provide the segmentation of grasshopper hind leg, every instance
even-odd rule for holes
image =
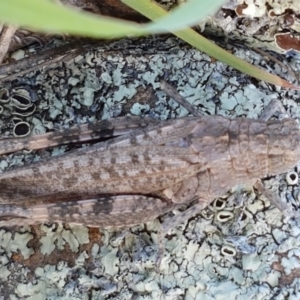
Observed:
[[[187,221],[193,217],[209,205],[211,201],[207,201],[206,199],[198,199],[196,203],[192,204],[192,206],[177,215],[170,218],[163,222],[163,223],[158,234],[158,251],[156,263],[157,268],[159,268],[162,259],[164,255],[165,248],[163,242],[164,237],[168,234],[168,232],[177,226]]]
[[[264,109],[259,117],[259,120],[263,121],[267,121],[273,116],[277,114],[278,114],[279,119],[283,119],[288,118],[290,117],[283,105],[278,99],[274,99],[270,101],[270,102]]]

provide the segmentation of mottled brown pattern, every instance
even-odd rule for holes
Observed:
[[[99,143],[87,148],[74,151],[64,155],[0,174],[0,198],[3,222],[6,224],[46,222],[67,222],[92,226],[115,227],[146,222],[155,218],[163,212],[174,208],[175,203],[186,203],[198,198],[198,208],[201,209],[229,189],[240,183],[252,183],[255,179],[284,172],[292,168],[300,158],[299,144],[300,140],[298,125],[293,119],[266,122],[241,118],[230,120],[223,117],[215,117],[187,118],[165,122],[155,123],[143,129],[138,129],[108,141]],[[158,197],[152,199],[149,194]],[[74,200],[67,200],[70,195]]]

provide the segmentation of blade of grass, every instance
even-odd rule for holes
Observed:
[[[192,29],[191,28],[187,28],[182,30],[173,32],[172,33],[178,37],[185,41],[189,44],[213,57],[218,60],[242,72],[260,80],[276,85],[286,88],[296,89],[300,89],[300,87],[294,85],[283,79],[278,76],[269,73],[231,54],[227,51],[216,45]],[[154,1],[148,0],[121,0],[121,1],[153,21],[161,17],[166,15],[168,12],[164,10],[161,6],[157,5]]]
[[[56,4],[49,1],[41,0],[8,0],[0,0],[0,20],[4,22],[20,25],[39,31],[54,32],[66,32],[72,34],[94,37],[110,38],[121,37],[131,34],[139,35],[143,33],[143,31],[136,23],[122,20],[120,19],[94,15],[90,13],[77,10],[61,5]]]
[[[146,25],[147,30],[155,31],[180,30],[180,29],[198,24],[202,21],[207,17],[217,12],[221,7],[223,3],[228,2],[225,0],[215,0],[211,1],[203,0],[190,0],[182,5],[178,6],[174,9],[171,10],[168,14],[164,14],[161,18],[155,20],[155,22],[151,23],[147,26]],[[141,0],[135,2],[135,10],[139,11],[137,6],[145,7],[144,6],[149,4],[149,1],[145,1]],[[151,7],[148,8],[151,9]]]
[[[174,29],[183,28],[188,25],[196,23],[205,17],[208,12],[213,13],[220,5],[225,0],[216,0],[212,5],[208,5],[206,1],[199,2],[199,0],[191,0],[185,5],[174,10],[174,13],[166,14],[161,21],[144,25],[139,25],[135,23],[111,17],[99,16],[86,12],[77,10],[45,0],[28,0],[24,1],[16,0],[0,0],[0,20],[5,22],[27,27],[38,31],[55,32],[66,32],[72,34],[81,35],[98,38],[110,38],[123,37],[129,35],[134,36],[154,33],[165,32],[169,29]],[[189,14],[189,18],[184,18],[185,14]]]

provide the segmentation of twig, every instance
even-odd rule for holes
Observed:
[[[8,50],[12,39],[18,27],[11,25],[8,26],[4,26],[2,29],[0,39],[0,64],[1,64]]]
[[[276,63],[282,67],[284,69],[286,69],[289,75],[296,80],[296,83],[298,86],[299,82],[298,77],[294,71],[289,65],[282,62],[270,54],[262,50],[257,48],[253,48],[253,50],[259,53],[263,56],[264,56],[268,59]]]
[[[56,48],[47,50],[39,54],[35,53],[28,57],[24,58],[12,63],[0,66],[0,75],[12,74],[7,76],[0,79],[0,82],[11,80],[27,73],[38,69],[52,63],[58,62],[66,58],[70,54],[74,54],[78,55],[90,49],[95,47],[100,44],[99,42],[89,42],[87,45],[86,41],[76,41]]]
[[[196,116],[200,116],[200,117],[204,115],[203,113],[199,111],[192,105],[183,97],[177,92],[177,90],[166,82],[165,81],[161,81],[161,88],[166,94],[177,102],[189,111],[192,115]]]

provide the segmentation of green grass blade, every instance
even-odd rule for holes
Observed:
[[[37,31],[56,32],[65,32],[71,34],[80,35],[98,38],[110,38],[123,37],[129,35],[143,35],[149,33],[165,32],[169,29],[178,29],[197,22],[201,18],[205,17],[206,13],[217,9],[220,4],[223,0],[216,0],[210,10],[206,0],[199,4],[199,0],[191,0],[185,5],[176,9],[161,20],[156,23],[152,23],[145,25],[139,25],[135,23],[115,18],[94,15],[90,13],[74,9],[45,0],[0,0],[0,20],[5,22],[27,27]],[[142,0],[140,0],[135,3],[144,5]],[[183,17],[189,15],[188,19]]]
[[[182,5],[177,7],[167,14],[164,13],[159,16],[162,17],[157,19],[152,23],[146,26],[147,31],[159,32],[163,32],[167,30],[172,31],[195,25],[206,18],[206,17],[215,13],[221,6],[226,1],[222,0],[215,0],[211,1],[203,0],[189,0]],[[150,1],[136,0],[121,0],[122,2],[138,11],[146,6],[147,6],[146,10],[152,10],[156,11],[154,7]]]
[[[55,4],[49,1],[41,0],[0,0],[0,20],[9,23],[11,23],[27,27],[38,31],[57,32],[66,32],[72,34],[94,37],[110,38],[126,36],[128,33],[133,34],[141,34],[142,30],[136,23],[125,21],[119,19],[107,17],[99,17],[90,13],[84,12],[60,5]]]

